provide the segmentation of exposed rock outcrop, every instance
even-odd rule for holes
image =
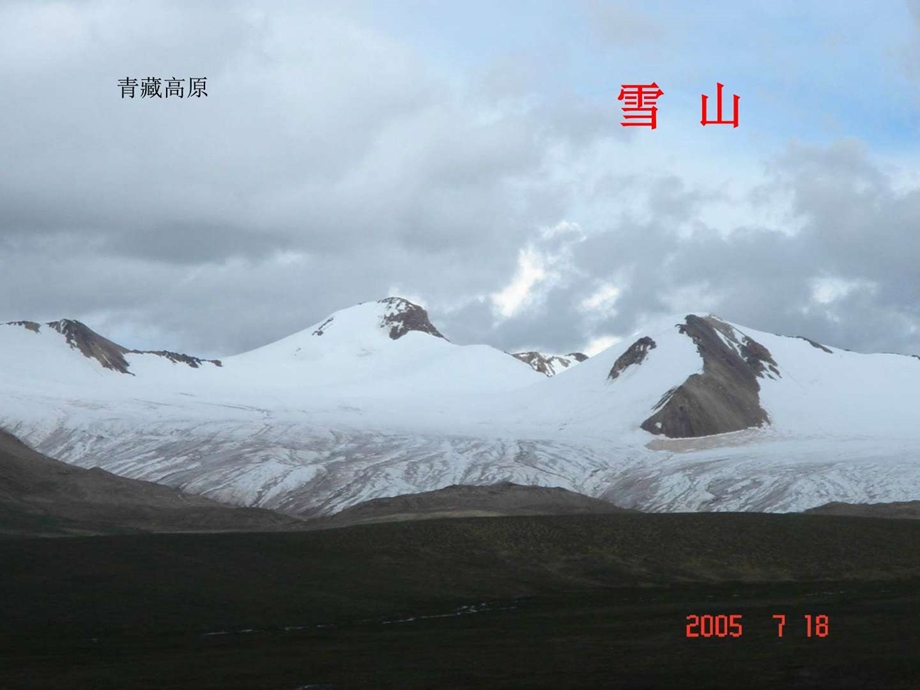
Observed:
[[[320,336],[324,335],[326,329],[329,325],[333,323],[335,317],[329,317],[315,330],[313,331],[312,335],[316,336]]]
[[[193,368],[198,368],[207,363],[220,367],[222,363],[218,360],[209,360],[164,350],[156,351],[136,350],[128,349],[100,335],[81,322],[74,320],[64,319],[45,324],[50,328],[62,335],[68,345],[88,358],[95,359],[105,368],[125,374],[133,375],[125,355],[130,354],[150,354],[165,358],[175,364],[181,363]],[[29,321],[14,321],[4,325],[21,326],[37,334],[41,332],[41,324]]]
[[[734,329],[730,325],[715,318],[689,315],[678,330],[693,340],[703,361],[703,373],[691,375],[684,383],[665,394],[656,406],[654,414],[644,421],[641,427],[648,432],[674,438],[698,437],[729,432],[769,424],[769,416],[760,404],[758,378],[778,378],[780,374],[777,364],[766,347]]]
[[[651,338],[646,336],[641,338],[635,342],[617,359],[608,376],[609,379],[614,380],[626,369],[630,366],[639,365],[644,361],[650,351],[656,348],[656,342]]]
[[[40,324],[36,322],[28,321],[13,321],[4,325],[10,325],[21,326],[35,333],[40,333]]]
[[[85,325],[78,321],[65,319],[46,324],[51,328],[62,334],[70,347],[78,350],[85,356],[96,360],[105,368],[129,375],[129,364],[124,356],[128,350],[98,334]]]
[[[833,354],[833,351],[821,344],[815,341],[803,336],[793,336],[799,339],[804,340],[817,349],[821,350],[829,354]]]
[[[396,340],[402,337],[411,330],[429,334],[442,339],[447,340],[430,321],[427,311],[420,306],[399,297],[389,297],[377,302],[388,306],[381,320],[381,327],[389,327],[389,335],[391,339]]]
[[[192,368],[198,368],[207,363],[212,364],[218,367],[222,367],[222,362],[219,360],[211,360],[203,359],[188,355],[164,350],[154,351],[147,351],[129,350],[130,353],[145,354],[151,354],[159,356],[169,360],[174,363],[180,363],[185,364]]]
[[[564,356],[544,354],[536,351],[513,353],[512,356],[529,365],[536,371],[546,376],[551,377],[568,368],[587,359],[587,355],[580,353],[572,353]]]

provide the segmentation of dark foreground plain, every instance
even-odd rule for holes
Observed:
[[[708,514],[658,515],[606,515],[481,518],[380,524],[304,533],[134,535],[0,541],[0,688],[879,688],[920,688],[920,522],[806,515]],[[686,639],[687,615],[742,615],[742,637]],[[828,637],[806,636],[805,614],[829,616]],[[773,614],[786,614],[784,636],[779,639]]]

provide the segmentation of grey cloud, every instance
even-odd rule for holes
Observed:
[[[381,297],[394,282],[445,300],[463,291],[492,291],[513,270],[517,251],[532,229],[559,220],[571,194],[553,184],[545,156],[548,149],[584,146],[603,134],[600,116],[583,104],[570,110],[561,102],[502,112],[499,107],[520,97],[520,89],[503,94],[499,82],[466,95],[432,76],[421,56],[354,20],[347,10],[286,2],[263,14],[244,3],[143,3],[77,2],[42,6],[16,2],[0,9],[5,59],[0,70],[0,89],[18,95],[17,106],[0,112],[0,145],[0,158],[11,163],[0,170],[1,318],[87,316],[117,327],[120,319],[149,323],[162,319],[160,330],[190,349],[233,351],[262,343],[351,302]],[[209,97],[198,100],[158,101],[119,99],[118,77],[206,75]],[[273,258],[285,252],[306,257],[305,264],[276,265]],[[150,335],[150,327],[124,331]]]
[[[433,319],[455,343],[486,342],[510,351],[533,347],[567,353],[600,334],[628,335],[646,316],[675,311],[678,295],[705,295],[723,317],[757,328],[804,335],[854,349],[920,352],[917,267],[920,262],[920,190],[899,191],[890,173],[855,139],[820,147],[796,144],[768,164],[770,183],[744,201],[754,204],[789,198],[797,235],[751,224],[726,235],[706,226],[703,208],[716,197],[674,171],[640,178],[596,170],[600,144],[626,139],[616,102],[596,103],[547,78],[547,69],[525,54],[484,66],[461,88],[436,73],[421,54],[369,27],[362,4],[277,3],[267,12],[247,3],[22,3],[0,7],[0,89],[18,97],[0,116],[0,320],[77,317],[129,346],[183,350],[219,357],[270,342],[321,319],[332,310],[386,295],[391,286],[425,297]],[[514,275],[519,250],[531,245],[550,256],[563,256],[559,281],[509,320],[497,319],[488,296],[503,289]],[[121,76],[208,76],[208,99],[153,102],[119,99],[116,81]],[[596,5],[595,23],[604,40],[616,42],[669,30],[625,5]],[[810,303],[812,280],[823,276],[871,284],[824,306]],[[612,310],[585,314],[580,304],[606,281],[623,287]],[[562,220],[578,221],[586,236],[541,235]],[[648,216],[625,210],[636,196],[647,200]]]
[[[915,20],[920,27],[920,0],[905,0],[908,8]]]
[[[792,199],[791,216],[802,228],[791,234],[783,227],[740,226],[727,236],[694,219],[699,199],[682,180],[666,175],[643,186],[650,192],[652,218],[640,221],[624,213],[586,228],[590,236],[570,248],[578,279],[555,290],[541,303],[494,329],[490,336],[506,349],[518,349],[540,341],[551,351],[570,347],[573,332],[585,343],[591,336],[606,333],[627,335],[646,318],[675,311],[675,293],[706,294],[714,303],[712,310],[725,318],[758,329],[793,335],[800,334],[854,350],[920,353],[920,288],[915,267],[920,264],[920,189],[896,190],[891,177],[857,141],[843,140],[825,147],[794,145],[769,164],[773,173],[769,190],[758,189],[752,197],[785,196]],[[608,279],[623,288],[614,310],[605,315],[585,315],[577,307],[595,285]],[[860,286],[826,305],[812,301],[814,280],[831,278]],[[694,221],[697,230],[690,239],[678,237],[674,218]],[[686,310],[707,310],[703,304],[690,304]],[[536,335],[541,324],[546,328],[542,340]],[[628,187],[614,186],[618,193],[630,193]],[[679,201],[673,205],[665,203],[670,195]]]

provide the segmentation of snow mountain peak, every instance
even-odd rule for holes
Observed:
[[[80,321],[71,319],[62,319],[42,324],[31,321],[15,321],[1,324],[8,327],[19,327],[42,338],[45,345],[52,345],[48,340],[49,330],[53,332],[56,340],[58,333],[68,348],[81,354],[86,358],[94,361],[103,368],[121,374],[135,375],[130,369],[133,355],[152,355],[169,361],[174,364],[181,363],[195,369],[206,363],[221,366],[220,360],[206,360],[179,353],[163,350],[153,351],[128,349],[104,337]],[[28,340],[22,343],[30,353],[35,348],[36,342]],[[55,357],[60,357],[63,353],[57,350]],[[6,346],[13,350],[12,342]],[[44,325],[48,330],[43,331]]]
[[[336,311],[323,320],[304,330],[254,350],[229,358],[225,362],[228,368],[257,382],[257,386],[275,389],[322,389],[324,397],[330,394],[358,397],[414,399],[418,397],[493,392],[526,386],[541,378],[505,353],[485,345],[459,345],[449,342],[431,322],[425,309],[403,298],[391,297],[377,301],[362,303]]]
[[[392,296],[378,301],[377,303],[386,306],[380,324],[382,328],[389,328],[389,337],[395,341],[411,331],[415,331],[424,333],[447,340],[430,321],[427,311],[422,307],[400,297]]]
[[[87,358],[95,360],[104,368],[124,374],[129,373],[129,364],[125,358],[129,350],[103,337],[81,322],[67,318],[42,324],[31,321],[14,321],[2,325],[12,327],[20,327],[43,338],[48,331],[42,332],[43,326],[63,336],[64,341],[70,349],[78,351]]]
[[[391,340],[397,340],[412,331],[423,333],[448,341],[430,321],[427,311],[420,306],[400,297],[391,296],[372,303],[360,303],[356,306],[335,312],[312,329],[312,336],[323,336],[334,328],[340,329],[341,325],[335,326],[336,322],[352,322],[355,326],[349,326],[349,331],[360,324],[356,322],[365,317],[373,321],[378,328],[385,331]]]

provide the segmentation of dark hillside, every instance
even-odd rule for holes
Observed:
[[[296,519],[264,510],[231,507],[197,496],[188,495],[158,484],[119,477],[98,468],[84,469],[51,459],[30,449],[10,434],[0,431],[0,536],[52,536],[170,531],[235,531],[292,529],[299,528],[302,523]]]
[[[611,503],[557,487],[527,486],[504,482],[485,486],[455,485],[438,490],[365,501],[331,516],[310,521],[312,526],[325,528],[377,522],[460,517],[491,517],[525,515],[607,514],[627,511]]]

